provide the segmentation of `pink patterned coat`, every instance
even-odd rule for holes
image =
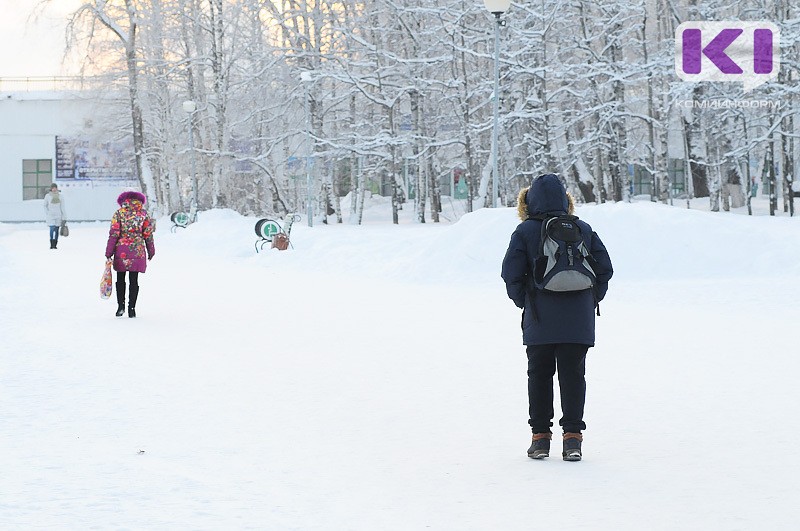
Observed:
[[[146,272],[147,260],[153,258],[155,251],[153,236],[155,225],[150,217],[144,209],[145,196],[139,192],[129,191],[121,194],[117,200],[120,207],[113,215],[105,254],[107,258],[114,257],[113,267],[115,271],[130,271],[142,273]]]

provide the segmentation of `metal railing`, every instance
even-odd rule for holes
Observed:
[[[114,84],[116,80],[105,76],[88,77],[78,76],[53,76],[51,77],[0,77],[0,92],[34,92],[45,91],[66,92],[90,90],[94,90]]]

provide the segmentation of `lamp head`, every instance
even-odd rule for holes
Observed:
[[[510,8],[511,0],[484,0],[484,4],[487,10],[495,15],[506,12]]]

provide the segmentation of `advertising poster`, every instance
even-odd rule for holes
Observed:
[[[112,141],[100,142],[84,138],[56,136],[56,179],[68,179],[101,181],[106,180],[135,180],[132,159],[132,141]]]

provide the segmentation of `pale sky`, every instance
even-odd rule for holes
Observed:
[[[76,73],[74,67],[65,69],[61,64],[65,47],[65,27],[67,20],[67,15],[81,4],[81,0],[51,0],[50,5],[40,17],[27,20],[40,0],[0,0],[0,77],[23,77],[68,75]]]

